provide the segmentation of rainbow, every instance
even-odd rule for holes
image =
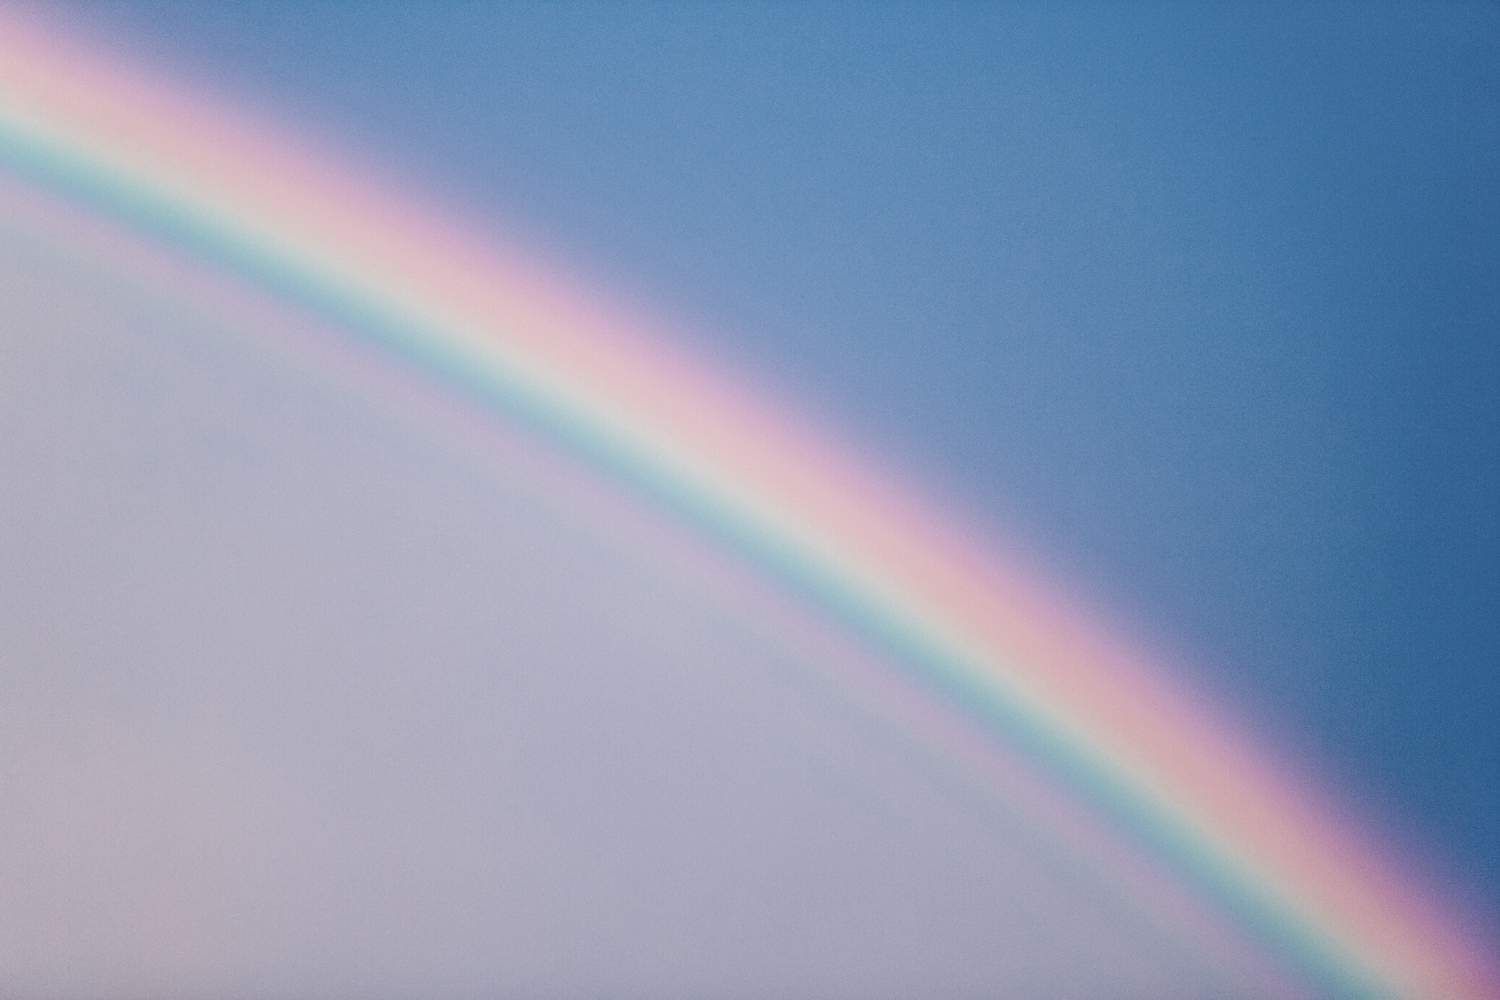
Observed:
[[[911,673],[941,711],[1011,749],[1094,824],[1151,858],[1160,878],[1174,880],[1286,968],[1314,995],[1500,997],[1500,977],[1483,936],[1428,890],[1363,829],[1221,715],[1169,683],[1164,673],[995,556],[996,548],[895,478],[820,435],[764,394],[756,395],[669,347],[672,337],[641,335],[641,324],[566,287],[535,264],[464,231],[444,214],[241,109],[225,107],[72,44],[13,15],[0,14],[0,172],[340,328],[426,383],[479,404],[670,512]]]

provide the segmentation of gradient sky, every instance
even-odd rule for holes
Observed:
[[[1148,640],[1193,683],[1231,705],[1398,840],[1431,859],[1440,881],[1500,911],[1500,674],[1500,401],[1500,284],[1493,279],[1500,248],[1500,13],[1482,6],[1015,6],[442,6],[93,4],[58,8],[57,22],[313,132],[566,268],[676,319],[701,350],[750,378],[795,394],[829,423],[1036,553],[1056,578]],[[44,403],[11,395],[5,419],[14,427]]]

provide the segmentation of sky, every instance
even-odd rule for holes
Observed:
[[[581,278],[669,317],[695,351],[780,393],[1026,551],[1081,600],[1160,651],[1165,667],[1235,711],[1385,834],[1430,864],[1434,881],[1481,910],[1500,913],[1500,726],[1500,546],[1495,517],[1500,488],[1499,317],[1499,14],[1481,5],[1106,6],[1102,5],[196,5],[111,3],[55,7],[55,23],[271,117],[287,120]],[[222,449],[181,439],[169,473],[119,440],[118,412],[173,428],[213,407],[171,346],[149,347],[154,363],[101,376],[83,358],[50,355],[10,324],[5,461],[25,483],[71,419],[80,444],[19,507],[53,527],[12,517],[7,545],[62,543],[92,517],[106,542],[71,573],[27,578],[28,610],[11,603],[10,647],[41,657],[42,627],[121,566],[230,558],[178,523],[119,529],[113,496],[156,510],[155,491],[177,484],[186,519],[226,514],[184,482],[211,474]],[[389,503],[443,513],[448,531],[495,546],[468,566],[472,595],[506,585],[507,548],[569,531],[497,537],[477,526],[497,500],[414,446],[402,458],[351,443],[401,433],[373,416],[292,420],[310,390],[259,363],[201,360],[244,396],[245,412],[287,422],[256,433],[295,493],[225,499],[247,553],[263,537],[266,563],[323,535],[313,497],[331,492],[377,536]],[[3,246],[14,302],[45,302],[36,285],[82,265],[13,232]],[[890,865],[913,842],[880,827],[881,845],[849,865],[899,869],[947,914],[962,866]],[[447,572],[428,542],[396,541],[368,577]],[[612,564],[601,608],[631,589],[628,555],[536,554],[528,565]],[[662,641],[583,634],[560,624],[528,645],[565,664],[591,655],[568,644]],[[98,644],[138,649],[155,631],[100,610]],[[86,328],[123,358],[140,328],[95,316]],[[334,532],[328,573],[361,573],[357,538]],[[117,382],[179,378],[148,411]],[[782,726],[794,699],[759,690],[745,700]],[[97,276],[99,295],[134,311],[163,310]],[[358,639],[385,650],[437,640],[420,630]],[[1085,909],[1044,879],[1029,891],[1067,914]],[[813,793],[765,778],[766,793],[788,810]],[[528,627],[562,612],[527,586]],[[265,609],[208,629],[197,641],[216,645]],[[655,669],[697,655],[681,652],[632,658]],[[724,955],[780,954],[774,942],[732,947]],[[37,309],[36,329],[84,322]],[[954,964],[987,978],[960,940]],[[305,749],[331,774],[333,749]],[[62,483],[78,508],[51,509]],[[374,476],[397,495],[358,488]]]
[[[7,806],[0,818],[0,979],[15,996],[830,996],[988,996],[998,984],[1041,997],[1251,995],[1257,964],[1202,960],[1109,882],[1092,877],[1027,823],[910,748],[888,719],[845,696],[835,677],[808,668],[811,654],[861,669],[856,653],[802,642],[641,529],[529,456],[527,441],[362,395],[291,353],[267,352],[255,320],[211,311],[42,226],[0,223],[0,290],[11,318],[0,383],[7,514],[0,549],[17,582],[1,612],[6,662],[0,724]],[[22,192],[1,188],[0,206],[23,219]]]

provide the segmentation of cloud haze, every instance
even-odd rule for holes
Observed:
[[[0,554],[10,571],[0,614],[0,740],[6,807],[0,817],[0,977],[19,995],[845,996],[988,995],[1000,986],[1035,997],[1232,995],[1138,919],[1036,852],[1036,832],[1009,828],[933,780],[894,740],[794,679],[805,668],[763,623],[742,620],[613,524],[583,522],[518,470],[479,466],[422,438],[420,429],[249,351],[233,317],[208,318],[20,229],[0,234],[0,288],[8,307],[0,352],[0,478],[5,484]]]

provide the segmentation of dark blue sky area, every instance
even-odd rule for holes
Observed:
[[[790,394],[989,523],[1039,549],[1060,577],[1141,627],[1212,693],[1241,707],[1271,742],[1282,743],[1492,909],[1500,908],[1500,678],[1500,403],[1500,281],[1500,12],[1488,6],[946,6],[342,5],[85,5],[65,15],[93,34],[334,141],[593,279],[682,319],[703,350]]]

